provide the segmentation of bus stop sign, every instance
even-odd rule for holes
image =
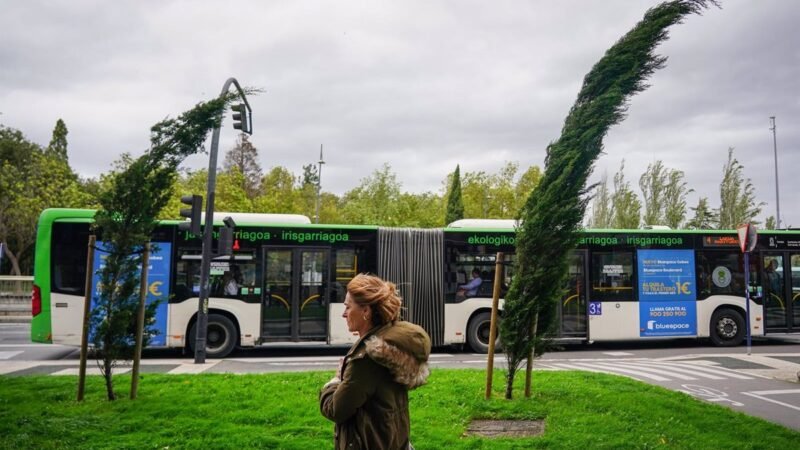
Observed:
[[[743,253],[752,251],[755,247],[757,242],[757,231],[755,226],[749,223],[740,225],[737,229],[738,237],[740,248]]]

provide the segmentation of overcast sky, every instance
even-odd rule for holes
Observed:
[[[445,175],[460,164],[463,171],[495,171],[507,161],[543,166],[546,145],[557,138],[584,76],[609,46],[630,29],[656,1],[312,1],[259,2],[183,1],[4,1],[0,23],[0,124],[22,130],[29,139],[46,146],[58,117],[69,126],[69,163],[84,177],[106,172],[123,151],[139,155],[148,146],[149,127],[166,116],[175,116],[197,102],[217,95],[227,77],[235,76],[242,85],[265,89],[262,94],[249,98],[254,111],[254,141],[264,170],[281,164],[299,175],[302,165],[317,161],[320,144],[324,144],[323,190],[342,194],[384,163],[389,163],[408,192],[440,191]],[[766,203],[762,218],[775,213],[775,170],[769,116],[776,116],[782,221],[799,227],[800,147],[800,2],[730,0],[669,30],[671,38],[657,50],[669,58],[667,66],[650,79],[651,88],[632,99],[627,120],[611,130],[592,180],[615,173],[624,158],[626,176],[638,192],[637,180],[649,164],[660,158],[668,168],[683,170],[692,193],[690,207],[701,194],[717,207],[723,166],[730,146],[752,180],[759,200]],[[221,153],[232,146],[235,135],[228,118],[223,129]],[[188,159],[187,168],[207,167],[207,155]]]

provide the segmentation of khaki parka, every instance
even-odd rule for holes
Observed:
[[[427,361],[431,350],[430,338],[422,328],[408,322],[398,321],[386,325],[373,328],[357,341],[344,358],[341,370],[341,379],[336,377],[323,387],[320,393],[320,410],[324,416],[335,423],[334,441],[336,450],[363,449],[377,450],[384,449],[406,449],[409,445],[410,425],[408,403],[408,391],[425,383],[429,373]]]

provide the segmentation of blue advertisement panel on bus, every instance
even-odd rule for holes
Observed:
[[[148,289],[146,300],[148,305],[155,301],[159,301],[154,318],[155,322],[151,327],[158,332],[150,338],[150,346],[166,346],[168,300],[170,291],[169,287],[171,260],[171,242],[158,242],[151,245],[151,252],[149,256],[148,279],[147,285]],[[97,295],[97,287],[100,282],[99,270],[103,268],[107,255],[103,242],[97,242],[94,257],[92,291],[92,307],[96,307]]]
[[[690,250],[637,250],[638,264],[640,333],[640,337],[665,337],[696,336],[696,285],[694,273],[694,252]]]

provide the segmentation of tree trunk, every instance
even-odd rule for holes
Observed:
[[[508,374],[507,377],[507,381],[505,397],[508,401],[509,400],[513,399],[513,385],[515,374],[516,371],[509,368]]]
[[[11,264],[11,275],[20,276],[21,273],[18,260],[16,256],[9,246],[7,242],[4,242],[3,249],[4,256],[8,256],[8,258]]]

